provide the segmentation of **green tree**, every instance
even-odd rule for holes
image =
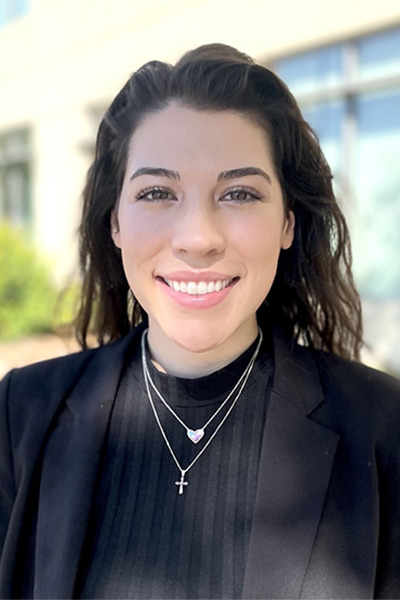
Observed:
[[[56,292],[47,266],[39,256],[22,231],[15,229],[3,222],[0,226],[0,338],[5,339],[15,338],[19,336],[48,331],[52,329]]]

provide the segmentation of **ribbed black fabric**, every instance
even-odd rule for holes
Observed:
[[[164,442],[151,409],[144,385],[139,349],[123,376],[113,413],[91,521],[76,587],[76,598],[129,598],[152,599],[240,598],[244,579],[244,572],[255,498],[261,441],[266,411],[271,368],[270,352],[265,341],[247,384],[235,407],[213,441],[186,476],[188,484],[180,496],[175,482],[179,480],[180,474]],[[151,375],[158,388],[183,420],[193,429],[201,428],[226,397],[244,370],[255,348],[254,344],[242,356],[222,370],[205,377],[190,380],[168,376],[157,371],[148,358]],[[230,405],[231,400],[207,429],[205,437],[196,446],[188,439],[185,430],[166,409],[153,392],[155,403],[168,437],[182,467],[186,468],[207,441]]]

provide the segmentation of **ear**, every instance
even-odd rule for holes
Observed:
[[[111,230],[111,236],[116,247],[120,249],[121,247],[120,236],[120,232],[118,220],[115,210],[113,210],[111,214],[110,224]]]
[[[285,220],[284,227],[282,232],[281,243],[281,248],[286,250],[291,246],[294,238],[295,226],[295,216],[293,211],[289,211],[288,215]]]

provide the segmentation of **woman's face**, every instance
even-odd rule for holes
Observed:
[[[201,111],[172,103],[166,108],[149,116],[138,126],[131,139],[124,184],[112,221],[114,242],[121,250],[125,273],[134,295],[149,316],[149,339],[162,339],[191,352],[204,352],[242,341],[244,348],[256,338],[256,311],[267,295],[274,280],[280,251],[289,247],[293,241],[294,218],[292,213],[286,214],[281,191],[265,132],[246,117],[232,111]]]

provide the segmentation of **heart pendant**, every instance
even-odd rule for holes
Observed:
[[[196,444],[203,438],[204,434],[205,434],[204,429],[192,430],[188,429],[187,431],[187,435],[190,440],[195,444]]]

